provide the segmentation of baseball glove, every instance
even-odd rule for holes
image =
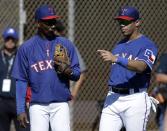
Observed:
[[[60,44],[59,44],[55,46],[54,59],[55,68],[57,73],[60,74],[70,75],[71,74],[70,61],[68,54],[67,49]]]

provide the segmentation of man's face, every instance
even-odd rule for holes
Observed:
[[[5,45],[4,45],[6,49],[10,49],[8,50],[13,49],[16,47],[17,40],[11,37],[9,37],[5,39]]]
[[[128,36],[133,34],[134,31],[136,31],[136,21],[120,20],[118,20],[119,25],[124,36]]]
[[[39,28],[42,29],[43,32],[46,33],[53,33],[56,27],[55,26],[56,20],[54,19],[50,19],[52,20],[41,20],[39,23]]]

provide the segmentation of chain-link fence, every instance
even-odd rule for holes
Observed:
[[[117,15],[117,12],[120,7],[124,5],[128,5],[137,7],[141,13],[142,23],[141,29],[142,33],[149,36],[152,40],[156,42],[159,48],[159,54],[166,51],[167,45],[166,46],[167,39],[166,34],[167,36],[167,10],[166,12],[167,6],[166,0],[24,0],[23,3],[26,14],[26,22],[24,25],[24,40],[26,40],[32,36],[36,31],[36,25],[34,19],[34,13],[36,8],[42,4],[49,4],[55,7],[57,14],[61,15],[62,19],[66,26],[66,33],[69,29],[69,8],[73,8],[74,12],[73,16],[74,20],[74,42],[78,48],[87,66],[88,71],[87,74],[87,78],[83,86],[78,95],[77,102],[74,106],[74,131],[92,131],[93,126],[95,129],[93,130],[98,130],[99,103],[99,101],[103,100],[107,92],[107,82],[109,70],[109,64],[103,64],[99,58],[96,52],[97,49],[106,49],[111,50],[113,47],[115,42],[119,40],[122,37],[119,28],[113,18]],[[19,17],[19,0],[0,0],[0,7],[1,17],[0,32],[7,26],[13,26],[19,29],[19,20],[22,16]],[[156,128],[154,121],[154,114],[150,116],[150,120],[148,126],[148,130],[155,130]],[[150,90],[155,86],[154,79],[154,71],[153,73],[152,82]],[[69,2],[74,2],[74,8],[70,6]]]
[[[0,21],[0,32],[1,32],[6,28],[10,26],[11,28],[11,26],[17,29],[18,31],[19,27],[19,1],[17,0],[1,0],[0,3],[0,14],[1,12]],[[0,41],[1,43],[3,42],[2,37],[0,37]]]

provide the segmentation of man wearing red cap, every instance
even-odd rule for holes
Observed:
[[[153,41],[148,38],[139,32],[139,28],[141,23],[138,10],[135,7],[126,6],[120,9],[119,15],[115,18],[119,24],[122,32],[125,38],[117,43],[112,51],[102,50],[98,50],[98,52],[104,61],[105,62],[111,62],[111,68],[108,83],[109,91],[105,101],[104,106],[102,112],[100,123],[100,131],[120,131],[121,127],[124,125],[127,131],[145,131],[149,113],[150,112],[151,102],[149,97],[146,91],[149,86],[151,77],[151,71],[156,59],[157,53],[157,48]]]
[[[50,124],[52,131],[70,131],[70,127],[69,110],[68,101],[71,100],[71,94],[69,88],[69,80],[76,81],[80,78],[80,71],[78,59],[74,44],[66,38],[55,35],[56,25],[57,20],[61,16],[57,16],[54,10],[51,6],[47,5],[43,5],[36,9],[35,15],[35,19],[38,27],[38,33],[21,45],[16,56],[12,72],[12,76],[16,79],[16,95],[17,109],[18,119],[22,127],[26,127],[28,123],[27,117],[25,111],[25,99],[26,95],[27,85],[29,85],[31,89],[31,98],[29,110],[30,118],[30,123],[31,131],[49,131],[49,124]],[[69,63],[62,72],[58,72],[57,68],[58,66],[54,59],[55,53],[55,47],[58,45],[64,47],[68,52],[64,55],[68,55]],[[68,70],[68,72],[65,71]]]

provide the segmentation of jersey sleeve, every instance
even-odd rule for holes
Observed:
[[[141,60],[145,62],[149,67],[152,71],[152,68],[156,60],[157,54],[158,51],[156,46],[151,44],[147,44],[149,45],[145,46],[142,48],[141,49],[139,52],[139,54],[137,58],[137,60]]]
[[[157,68],[156,72],[159,73],[163,73],[167,74],[167,54],[162,54],[160,57],[159,62],[159,66]]]
[[[26,56],[26,52],[25,52],[24,48],[20,47],[18,50],[17,54],[16,55],[12,71],[12,75],[11,73],[12,77],[14,77],[16,79],[24,81],[28,81],[28,72],[27,74],[28,70],[28,60]]]

